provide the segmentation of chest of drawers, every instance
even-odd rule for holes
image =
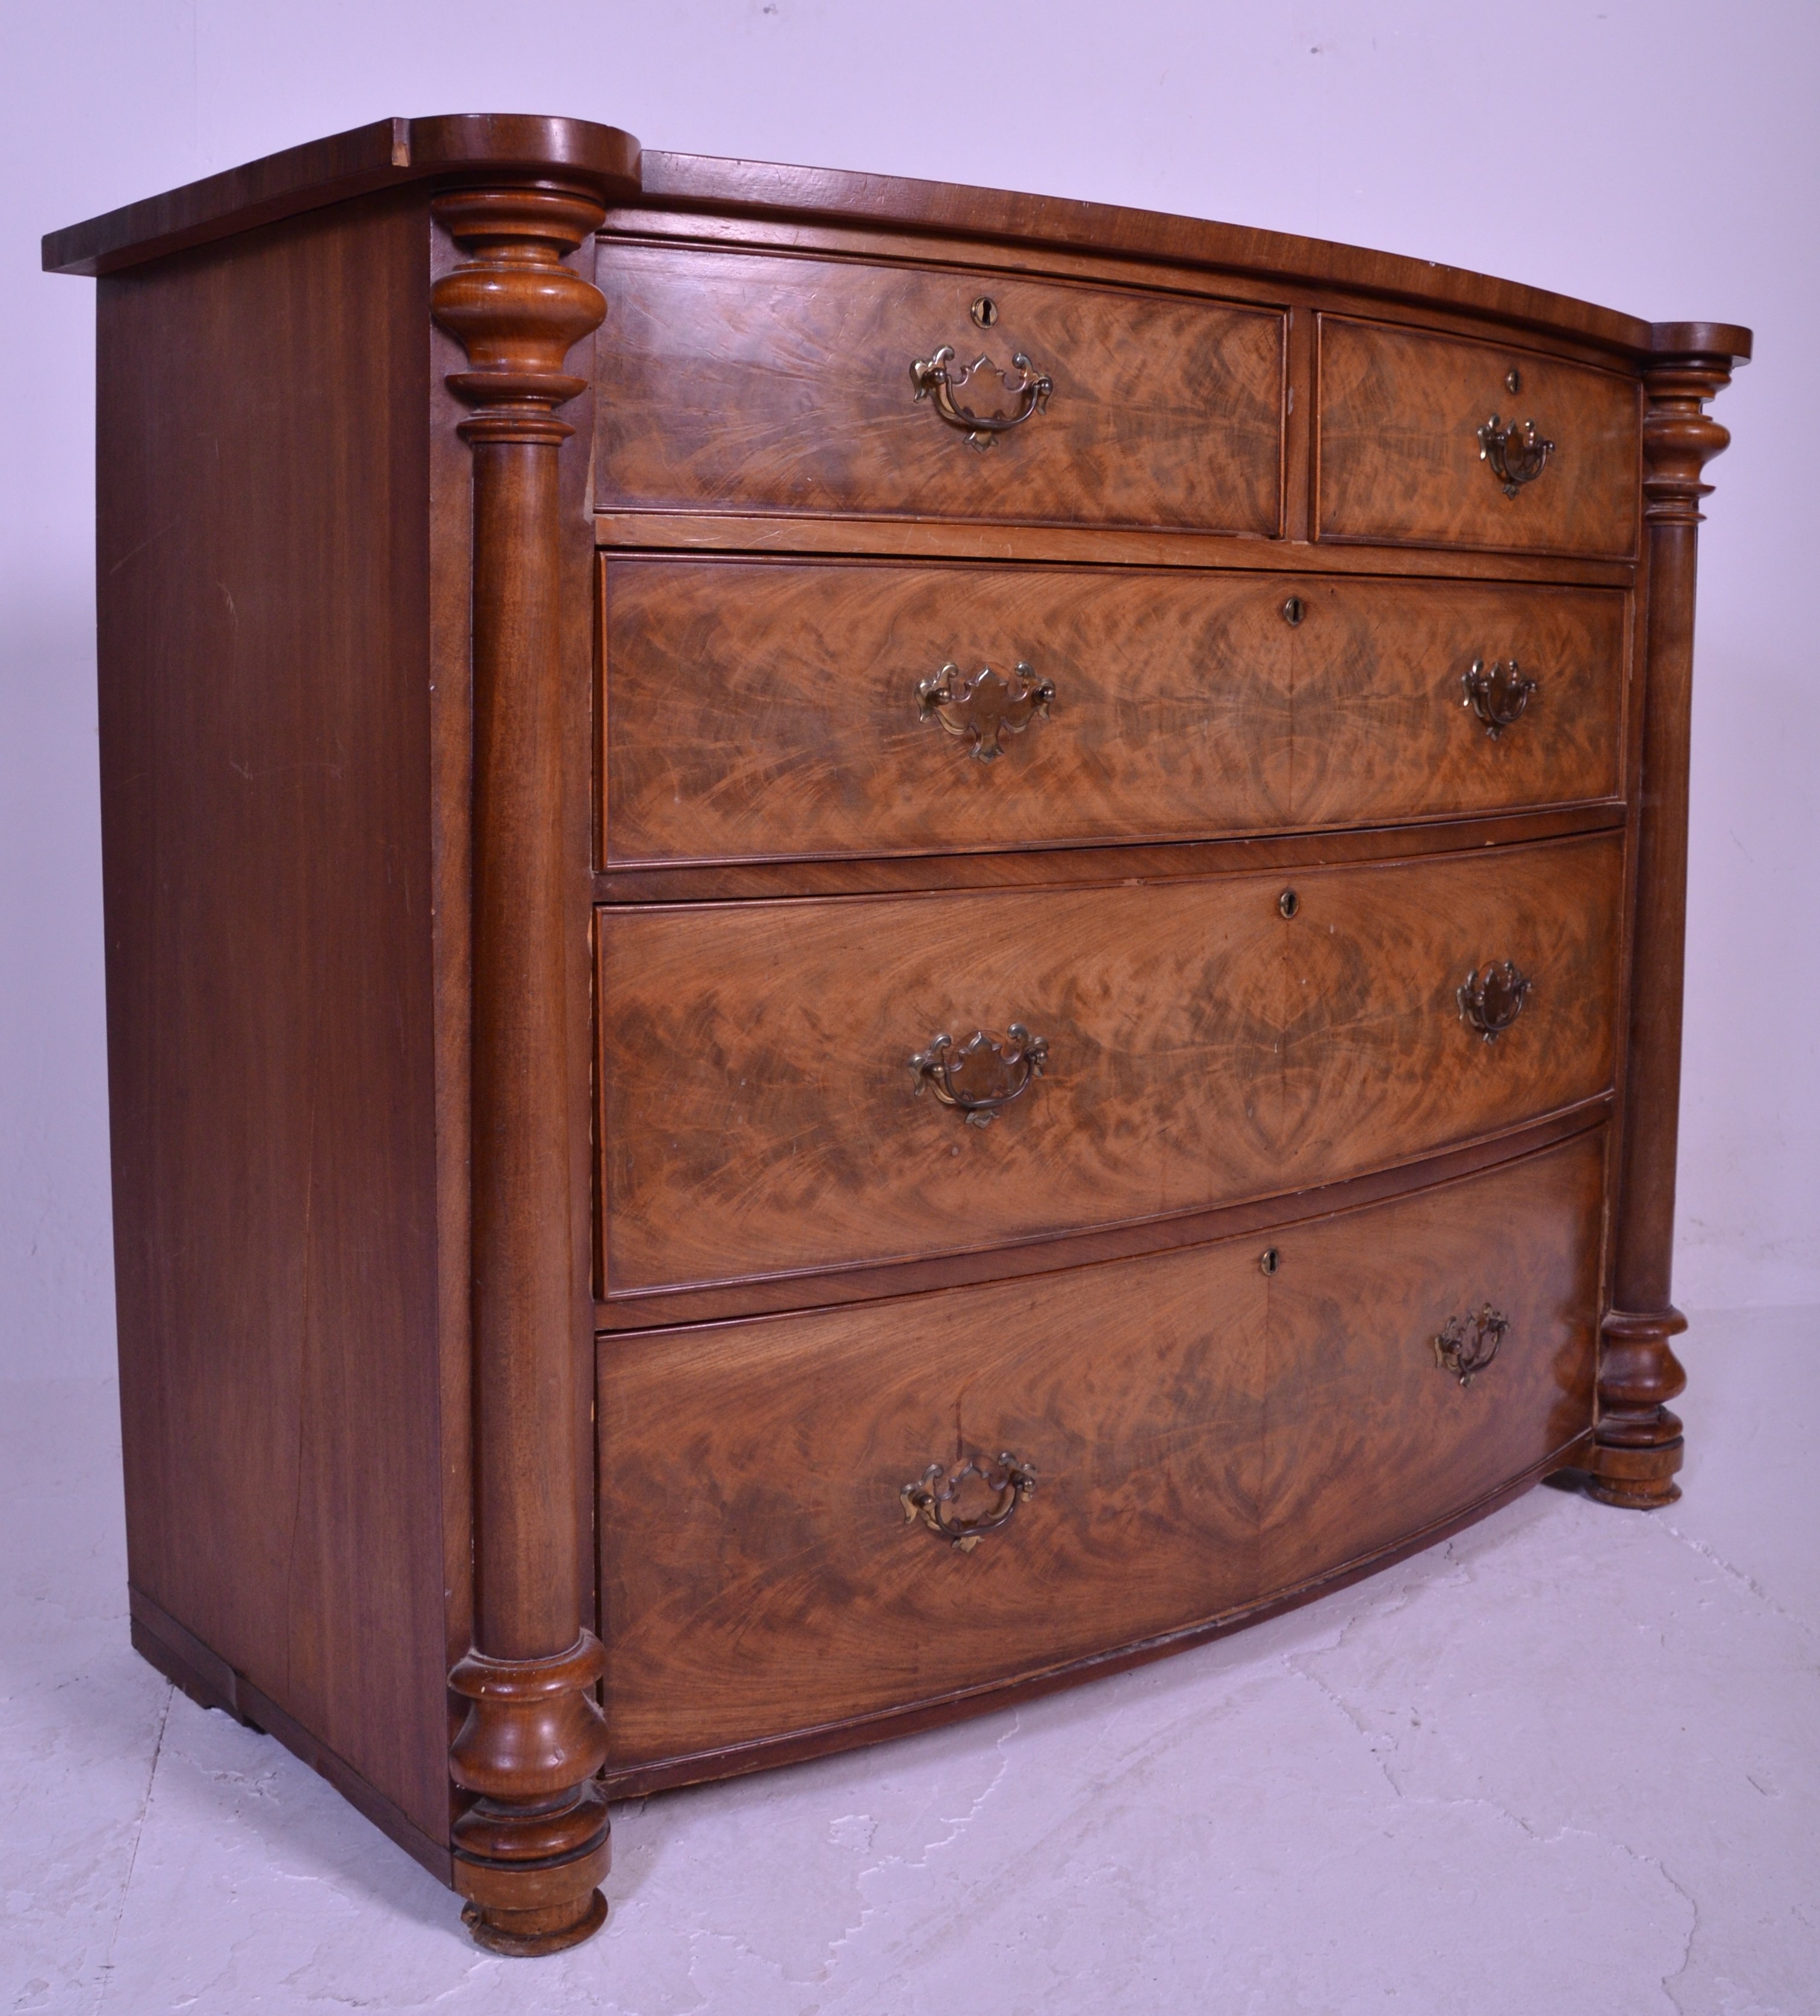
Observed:
[[[110,1060],[124,1428],[135,1643],[189,1691],[277,1735],[459,1892],[483,1944],[546,1952],[601,1922],[609,1799],[859,1744],[1202,1640],[1372,1570],[1564,1469],[1620,1507],[1668,1503],[1681,1454],[1670,1287],[1696,522],[1722,430],[1703,412],[1750,342],[1725,325],[1653,325],[1501,282],[1302,240],[1077,204],[646,153],[610,128],[518,117],[382,122],[55,235],[45,265],[99,275],[100,679]]]

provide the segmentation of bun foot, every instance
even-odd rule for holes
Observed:
[[[1679,1486],[1671,1480],[1660,1484],[1628,1484],[1606,1481],[1595,1476],[1589,1478],[1586,1487],[1587,1495],[1601,1503],[1621,1508],[1647,1510],[1660,1510],[1678,1500],[1682,1495]]]
[[[1599,1388],[1600,1419],[1587,1464],[1588,1495],[1602,1503],[1628,1509],[1656,1510],[1674,1503],[1682,1494],[1674,1478],[1684,1459],[1682,1423],[1665,1403],[1684,1390],[1686,1377],[1668,1341],[1686,1327],[1685,1317],[1671,1307],[1652,1312],[1610,1312],[1603,1323]]]
[[[1645,1510],[1660,1509],[1677,1501],[1682,1494],[1674,1475],[1682,1465],[1684,1450],[1676,1418],[1664,1409],[1665,1425],[1673,1430],[1673,1439],[1651,1445],[1595,1445],[1589,1460],[1585,1487],[1588,1495],[1602,1503],[1621,1507]]]
[[[505,1810],[484,1799],[457,1823],[454,1882],[466,1899],[462,1918],[477,1945],[509,1957],[536,1957],[580,1944],[601,1928],[609,1910],[599,1886],[610,1867],[610,1841],[605,1803],[597,1787],[588,1787],[563,1809],[539,1817]],[[489,1845],[509,1855],[579,1836],[581,1845],[549,1859],[481,1859],[463,1850],[462,1844]]]
[[[598,1888],[579,1901],[518,1910],[468,1902],[463,1906],[462,1919],[478,1946],[511,1957],[533,1957],[554,1953],[581,1943],[593,1935],[606,1921],[609,1907]]]
[[[610,1828],[605,1797],[594,1778],[606,1753],[605,1726],[592,1690],[602,1676],[605,1655],[594,1635],[584,1630],[567,1653],[541,1659],[502,1660],[472,1651],[450,1673],[451,1691],[469,1705],[450,1754],[454,1783],[478,1796],[452,1826],[454,1887],[468,1900],[462,1917],[476,1942],[488,1950],[520,1957],[559,1951],[591,1937],[607,1917],[599,1885],[610,1868]]]

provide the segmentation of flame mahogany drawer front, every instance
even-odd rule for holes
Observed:
[[[980,1247],[1083,1227],[1201,1209],[1340,1179],[1523,1123],[1602,1093],[1611,1084],[1621,846],[1616,834],[1390,865],[1125,886],[603,909],[598,929],[606,1278],[610,1294]],[[1491,973],[1491,1018],[1510,1025],[1487,1039],[1460,999],[1468,976]],[[1503,998],[1505,961],[1528,990]]]
[[[1319,334],[1318,529],[1319,537],[1626,557],[1636,549],[1642,405],[1635,377],[1564,361],[1521,347],[1451,338],[1323,315]]]
[[[1474,813],[1614,797],[1619,792],[1627,597],[1617,590],[1231,573],[627,558],[602,560],[604,857],[610,865],[764,857],[923,853],[1338,826]]]
[[[1602,1129],[1534,1157],[1443,1189],[1272,1232],[1269,1275],[1256,1237],[1148,1258],[828,1312],[602,1339],[599,1365],[600,1530],[614,1538],[602,1566],[610,1773],[687,1779],[703,1754],[993,1685],[1245,1611],[1459,1514],[1564,1448],[1590,1425],[1603,1154]],[[930,1480],[955,1495],[923,1513],[902,1492],[972,1458],[989,1474]],[[989,1473],[1006,1456],[1034,1477],[1027,1494]],[[964,1528],[1009,1514],[969,1546]]]
[[[602,247],[596,274],[608,310],[597,344],[597,507],[826,513],[1192,529],[1275,536],[1279,533],[1285,375],[1282,314],[1178,293],[846,260],[610,243]]]

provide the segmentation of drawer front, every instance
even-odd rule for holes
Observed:
[[[1241,574],[633,559],[603,560],[605,857],[610,864],[997,849],[1387,822],[1599,799],[1619,793],[1626,598],[1616,590]]]
[[[1253,874],[1136,886],[603,909],[599,914],[604,1257],[609,1295],[948,1251],[1222,1204],[1340,1179],[1523,1121],[1600,1093],[1611,1082],[1621,845],[1617,835],[1298,875],[1294,916],[1279,914],[1286,877]],[[1457,995],[1466,974],[1509,959],[1534,985],[1508,1032],[1487,1042],[1463,1021]],[[1040,1075],[1011,1035],[1016,1024],[1048,1046]],[[997,1113],[942,1101],[1013,1096]]]
[[[1590,1425],[1603,1130],[1520,1163],[1428,1193],[1274,1233],[1278,1272],[1262,1274],[1259,1237],[1044,1277],[833,1311],[601,1340],[598,1413],[610,1772],[713,1750],[1010,1679],[1239,1611],[1420,1533],[1541,1464]],[[1010,1507],[1004,1523],[965,1549],[906,1513],[901,1492],[934,1467],[1009,1455],[1036,1474],[1027,1496],[968,1478],[939,1517],[974,1521]],[[1490,1363],[1466,1383],[1437,1362],[1437,1334],[1482,1351],[1497,1331],[1469,1321],[1487,1308],[1505,1323]]]
[[[1636,549],[1640,475],[1640,388],[1635,380],[1517,349],[1326,316],[1321,324],[1318,454],[1318,536],[1628,557]],[[1525,457],[1522,427],[1532,421],[1538,437],[1553,442],[1534,474],[1535,454]],[[1498,433],[1517,429],[1502,447],[1480,432],[1494,423]]]
[[[598,507],[858,514],[974,520],[1181,527],[1275,536],[1279,531],[1283,383],[1283,319],[1277,312],[1134,290],[868,262],[603,243],[596,275],[609,307],[596,345]],[[964,387],[916,383],[912,364],[937,364],[952,376],[985,358]],[[1026,418],[999,434],[973,433],[943,412]],[[991,326],[978,326],[971,308],[992,301]],[[1047,379],[1047,394],[1010,383]]]

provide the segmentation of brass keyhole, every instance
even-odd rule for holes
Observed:
[[[1522,382],[1520,371],[1514,365],[1507,373],[1505,380],[1507,391],[1512,394],[1520,392]]]
[[[1299,895],[1293,887],[1283,891],[1279,898],[1278,906],[1280,914],[1286,919],[1293,918],[1299,908]]]
[[[1268,1276],[1278,1271],[1281,1263],[1279,1250],[1271,1246],[1265,1249],[1260,1257],[1259,1264],[1262,1273]]]
[[[1291,627],[1299,626],[1306,613],[1306,606],[1300,598],[1292,595],[1282,606],[1281,614]]]
[[[998,322],[999,312],[997,303],[991,297],[983,295],[972,302],[970,313],[974,322],[982,328],[990,328]]]

